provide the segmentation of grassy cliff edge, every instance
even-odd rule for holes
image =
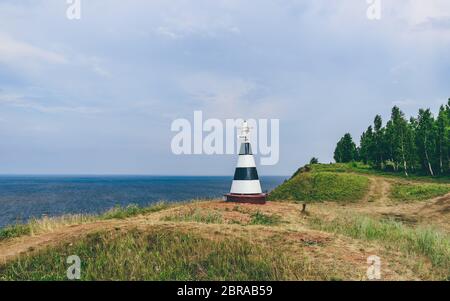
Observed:
[[[330,165],[313,165],[302,169],[271,193],[271,202],[263,206],[228,203],[216,200],[172,204],[162,203],[143,208],[131,205],[125,208],[115,208],[101,215],[77,215],[33,220],[26,224],[11,226],[0,230],[0,280],[66,280],[67,256],[78,255],[82,261],[81,280],[347,280],[366,280],[367,256],[378,255],[383,261],[383,280],[450,280],[450,250],[449,199],[450,185],[446,183],[404,179],[373,173],[361,166],[334,164]],[[307,214],[301,214],[299,203],[310,203]]]

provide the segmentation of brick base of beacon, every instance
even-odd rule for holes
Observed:
[[[267,196],[269,196],[265,193],[257,194],[231,194],[231,193],[225,195],[227,203],[228,202],[242,203],[259,204],[265,204],[267,200]]]

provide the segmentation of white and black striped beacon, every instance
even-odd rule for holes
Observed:
[[[230,193],[225,195],[227,201],[232,202],[248,203],[261,204],[265,204],[268,195],[262,192],[260,182],[249,138],[250,130],[251,129],[248,125],[247,121],[244,121],[241,130],[241,135],[238,137],[242,140],[240,147],[239,157],[232,184]]]

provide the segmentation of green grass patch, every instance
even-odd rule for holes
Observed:
[[[13,225],[0,229],[0,241],[12,238],[31,234],[31,228],[29,224],[16,224],[18,225]]]
[[[288,258],[277,248],[266,245],[252,243],[239,239],[212,240],[174,230],[162,229],[155,229],[150,232],[141,232],[137,230],[126,232],[103,232],[89,235],[82,240],[71,245],[66,245],[43,251],[33,255],[24,256],[17,260],[0,267],[0,280],[66,280],[66,272],[69,265],[66,261],[68,256],[75,254],[81,258],[81,280],[177,280],[181,281],[192,280],[241,280],[245,281],[270,280],[326,280],[335,276],[329,269],[325,270],[302,257]]]
[[[162,218],[163,221],[180,222],[193,222],[211,224],[223,224],[223,218],[221,214],[217,212],[213,211],[203,211],[198,208],[190,208],[186,211],[181,211],[181,212],[166,216]]]
[[[450,185],[440,184],[434,184],[416,183],[412,184],[408,183],[396,183],[392,186],[391,193],[391,198],[395,200],[402,201],[416,201],[432,199],[433,198],[444,195],[450,192]]]
[[[408,177],[405,175],[403,171],[394,172],[379,170],[374,168],[369,165],[364,164],[360,162],[352,162],[350,163],[342,163],[322,164],[318,164],[308,165],[299,169],[294,175],[305,171],[306,170],[313,172],[328,172],[351,173],[357,173],[365,175],[381,176],[393,179],[401,179],[418,181],[428,183],[450,183],[450,176],[444,175],[432,177],[425,175],[415,174],[410,172]]]
[[[139,215],[143,215],[160,211],[170,208],[171,204],[163,202],[159,202],[146,207],[143,207],[133,204],[123,207],[117,206],[113,208],[99,216],[100,219],[123,219]]]
[[[369,179],[365,176],[335,172],[322,171],[324,172],[301,172],[291,179],[282,184],[270,193],[270,200],[286,200],[302,202],[329,201],[356,201],[362,199],[368,191],[369,185]]]
[[[253,213],[250,215],[251,219],[249,224],[252,225],[263,225],[272,226],[277,225],[281,223],[281,219],[280,216],[276,215],[267,215],[262,213],[258,211],[259,212]]]
[[[345,163],[323,164],[317,164],[309,165],[311,171],[316,172],[335,172],[346,173],[357,172],[366,173],[375,172],[375,170],[373,169],[368,165],[358,162],[353,162],[349,163]]]
[[[326,221],[317,217],[309,220],[312,227],[323,231],[341,234],[357,239],[380,242],[386,245],[400,249],[409,253],[421,255],[428,257],[434,267],[438,268],[444,271],[442,275],[447,276],[450,271],[450,236],[438,230],[428,227],[409,228],[401,223],[390,219],[386,220],[377,220],[364,216],[348,216],[337,218],[331,221]]]

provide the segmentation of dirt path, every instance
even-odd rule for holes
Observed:
[[[369,191],[367,195],[364,200],[367,202],[374,202],[378,204],[383,203],[381,204],[385,204],[389,202],[389,196],[391,187],[391,183],[388,181],[380,177],[370,177],[370,186]]]
[[[263,206],[256,206],[248,204],[241,204],[227,203],[220,201],[194,203],[178,206],[161,211],[145,215],[141,215],[121,220],[116,219],[90,222],[74,225],[62,226],[50,231],[0,241],[0,265],[15,259],[22,254],[29,254],[50,247],[66,243],[76,242],[78,240],[89,234],[97,232],[113,230],[125,230],[133,228],[144,229],[153,226],[176,227],[180,227],[180,222],[168,222],[164,221],[163,217],[179,213],[183,211],[188,212],[193,209],[205,210],[206,212],[213,211],[222,212],[225,221],[230,219],[237,220],[241,219],[242,222],[247,222],[249,218],[248,213],[259,211],[269,214],[283,215],[285,219],[294,220],[299,211],[296,204],[286,203],[273,203],[269,202]],[[211,228],[222,229],[230,233],[239,234],[235,227],[230,227],[225,224],[215,225],[192,223],[183,223],[183,228],[198,228],[199,233],[204,232],[200,229]],[[239,212],[233,209],[239,206]]]
[[[70,226],[60,228],[54,231],[30,236],[25,236],[7,240],[0,243],[0,263],[4,263],[15,258],[21,254],[37,251],[46,247],[56,245],[62,242],[71,242],[87,234],[108,229],[121,228],[127,226],[127,222],[115,220],[110,220]]]
[[[449,194],[424,201],[398,202],[390,200],[390,193],[392,182],[381,177],[370,177],[371,184],[367,195],[362,202],[348,204],[345,210],[352,210],[358,213],[372,215],[378,218],[392,218],[409,225],[432,225],[450,233],[450,192]]]
[[[425,201],[410,202],[398,204],[394,206],[382,206],[373,208],[374,212],[384,217],[393,218],[406,224],[415,225],[432,226],[437,227],[446,232],[450,233],[450,192],[449,194]]]
[[[343,205],[335,202],[330,202],[314,204],[312,210],[321,216],[332,218],[341,214],[351,212],[355,214],[367,215],[377,219],[383,218],[387,218],[396,220],[410,226],[422,226],[426,227],[430,226],[441,230],[450,234],[450,193],[446,195],[423,201],[398,202],[390,199],[391,186],[396,180],[387,179],[374,176],[369,178],[371,182],[368,194],[361,201],[349,203]]]
[[[116,219],[96,221],[73,225],[62,226],[51,231],[47,231],[33,235],[28,235],[16,238],[8,239],[4,241],[0,241],[0,265],[16,258],[22,254],[31,253],[66,242],[73,242],[89,234],[102,231],[115,230],[134,228],[142,226],[146,226],[159,223],[161,214],[167,214],[178,208],[174,207],[160,212],[156,212],[145,216],[141,215],[126,219]]]

